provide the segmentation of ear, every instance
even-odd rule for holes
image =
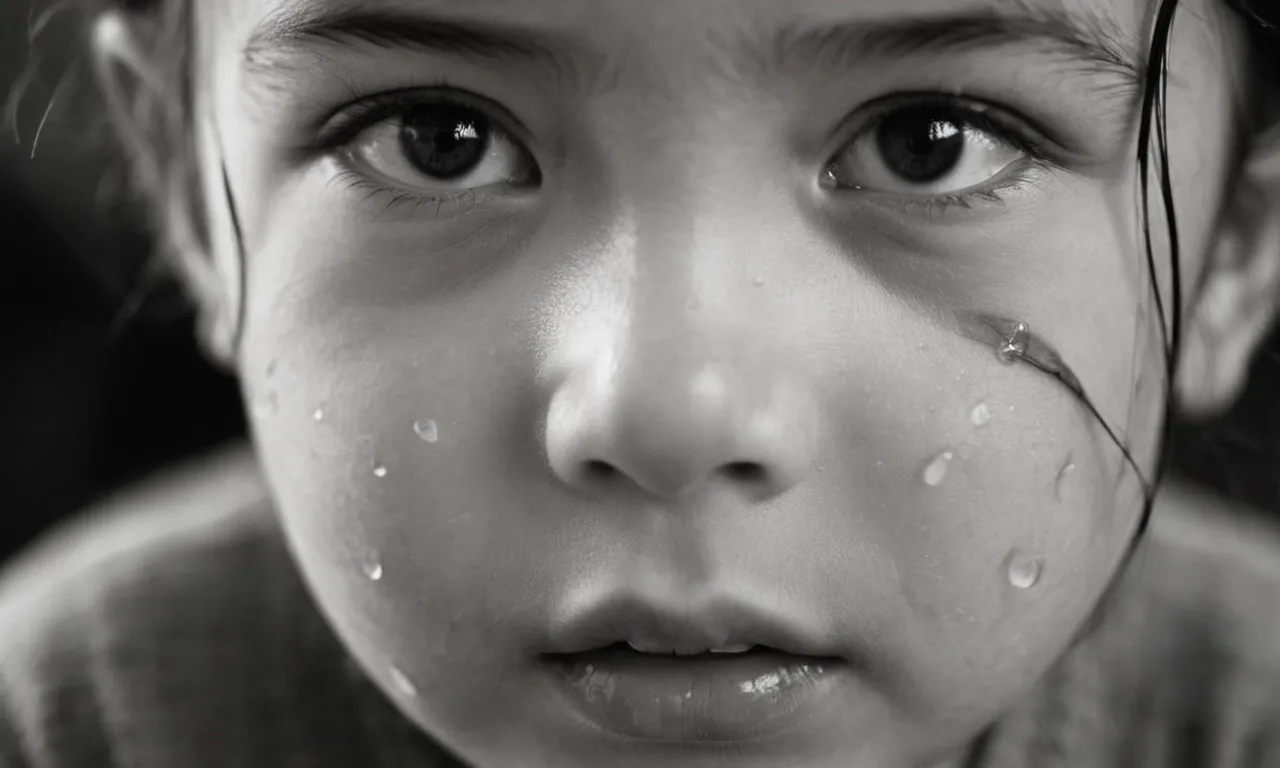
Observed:
[[[236,320],[233,302],[228,300],[227,282],[221,278],[199,225],[200,198],[194,187],[199,175],[187,171],[197,162],[193,145],[176,145],[163,118],[166,104],[181,97],[182,84],[172,80],[143,42],[151,36],[151,20],[113,8],[100,14],[93,23],[92,50],[96,73],[113,126],[125,153],[133,183],[146,197],[161,231],[155,232],[168,256],[174,259],[180,277],[199,313],[198,340],[213,364],[234,373]],[[159,149],[165,148],[171,156],[165,156]]]
[[[1258,140],[1224,206],[1216,238],[1207,257],[1195,303],[1188,308],[1176,391],[1182,411],[1193,417],[1210,417],[1230,407],[1245,387],[1253,355],[1271,327],[1280,298],[1280,133],[1273,131]]]

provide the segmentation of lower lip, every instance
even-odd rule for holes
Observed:
[[[767,739],[797,728],[823,709],[822,703],[836,687],[845,667],[841,660],[806,657],[759,650],[741,654],[719,654],[688,657],[642,654],[621,646],[588,653],[550,657],[558,679],[579,711],[604,730],[626,738],[659,742],[741,742]]]

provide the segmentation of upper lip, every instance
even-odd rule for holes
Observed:
[[[552,633],[550,655],[581,653],[624,642],[656,652],[698,653],[711,649],[742,645],[757,645],[790,654],[826,658],[838,657],[836,647],[822,638],[823,633],[748,600],[727,596],[716,596],[705,599],[672,601],[658,600],[633,593],[616,593],[579,608],[566,617]]]

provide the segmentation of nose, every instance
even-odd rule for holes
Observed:
[[[795,340],[804,334],[812,315],[782,291],[765,295],[743,270],[783,269],[790,244],[741,224],[759,202],[757,192],[704,194],[705,189],[755,190],[755,183],[707,182],[716,174],[742,166],[737,157],[723,164],[687,162],[691,155],[646,145],[617,149],[634,155],[620,193],[616,227],[595,258],[578,262],[581,273],[569,272],[560,289],[590,297],[586,309],[556,325],[548,337],[544,370],[555,370],[546,416],[545,448],[553,471],[563,483],[581,491],[600,493],[639,492],[666,502],[681,499],[698,490],[719,484],[756,500],[781,495],[801,482],[813,468],[818,426],[818,391],[804,369]]]
[[[628,485],[660,500],[676,500],[708,485],[725,484],[756,500],[782,494],[801,481],[812,467],[817,418],[813,401],[801,380],[761,354],[714,355],[704,353],[715,344],[699,343],[692,333],[654,345],[637,345],[620,354],[602,353],[567,376],[551,397],[545,442],[552,468],[561,481],[583,492],[611,492]]]

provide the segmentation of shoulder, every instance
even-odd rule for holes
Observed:
[[[1159,496],[1148,532],[1096,620],[1033,691],[1009,710],[997,727],[993,765],[1084,765],[1112,768],[1202,765],[1223,768],[1261,768],[1280,765],[1280,527],[1259,512],[1234,507],[1209,494],[1172,483]]]
[[[253,516],[244,513],[267,499],[265,488],[250,451],[239,444],[185,462],[113,496],[56,527],[6,565],[0,580],[0,599],[11,606],[16,589],[48,583],[50,570],[71,577],[84,571],[119,566],[140,550],[183,541],[202,540],[207,529],[251,521]]]
[[[204,457],[109,502],[49,534],[8,566],[0,577],[0,766],[4,766],[4,738],[21,741],[21,751],[40,765],[150,764],[154,758],[113,754],[132,747],[124,734],[153,732],[161,719],[169,732],[205,728],[190,702],[211,701],[207,691],[224,683],[245,682],[259,664],[254,651],[283,628],[308,626],[312,611],[276,528],[264,485],[247,450],[235,449]],[[134,746],[153,755],[159,747],[138,743]],[[192,723],[181,722],[181,711],[191,711]]]
[[[1252,768],[1280,764],[1280,525],[1263,513],[1233,505],[1206,492],[1175,484],[1165,489],[1157,503],[1147,538],[1134,558],[1104,627],[1090,640],[1105,681],[1101,686],[1114,710],[1107,715],[1124,730],[1115,737],[1128,755],[1152,755],[1150,765],[1178,764],[1177,759],[1192,759],[1192,764]]]
[[[1162,496],[1151,527],[1150,542],[1133,564],[1142,589],[1165,619],[1180,618],[1213,630],[1215,638],[1232,649],[1243,663],[1272,667],[1280,674],[1280,518],[1231,504],[1202,491],[1176,485]]]
[[[0,625],[26,627],[25,632],[5,633],[2,647],[9,651],[35,628],[54,622],[88,619],[85,610],[71,611],[72,606],[87,609],[116,599],[135,598],[132,608],[142,612],[170,586],[204,582],[210,589],[225,581],[227,557],[243,558],[270,539],[271,518],[265,489],[248,452],[238,447],[200,458],[119,495],[55,528],[9,563],[0,575]]]

